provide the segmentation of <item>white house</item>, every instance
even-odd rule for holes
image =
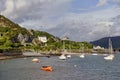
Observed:
[[[38,36],[38,38],[41,42],[46,43],[47,41],[47,37],[45,36]]]
[[[94,46],[93,49],[105,49],[102,47],[98,46]]]

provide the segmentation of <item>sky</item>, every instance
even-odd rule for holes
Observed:
[[[16,23],[17,23],[23,27],[28,28],[26,29],[31,29],[49,32],[49,33],[61,38],[64,36],[68,36],[70,39],[70,40],[79,41],[92,41],[97,40],[104,37],[113,36],[120,36],[120,0],[0,0],[0,14],[5,16]]]

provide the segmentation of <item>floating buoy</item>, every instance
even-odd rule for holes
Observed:
[[[35,58],[31,60],[33,61],[31,62],[37,62],[38,64],[39,60],[40,59]]]
[[[77,65],[74,65],[74,67],[77,67]]]

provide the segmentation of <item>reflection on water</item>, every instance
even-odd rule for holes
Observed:
[[[120,80],[120,54],[116,54],[115,57],[116,58],[112,61],[107,61],[103,59],[103,55],[98,55],[96,56],[92,55],[88,55],[83,59],[82,59],[75,55],[68,59],[64,61],[59,59],[58,57],[53,57],[49,58],[45,57],[38,57],[39,60],[40,58],[40,63],[34,63],[30,61],[33,59],[32,57],[28,58],[21,58],[8,60],[4,60],[0,61],[0,80]],[[53,72],[49,72],[43,71],[40,69],[43,65],[49,65],[53,66],[54,71]]]

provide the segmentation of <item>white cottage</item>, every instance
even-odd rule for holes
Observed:
[[[105,49],[103,47],[99,46],[94,46],[93,49]]]
[[[41,42],[46,43],[47,41],[47,37],[45,36],[38,36],[38,38]]]

